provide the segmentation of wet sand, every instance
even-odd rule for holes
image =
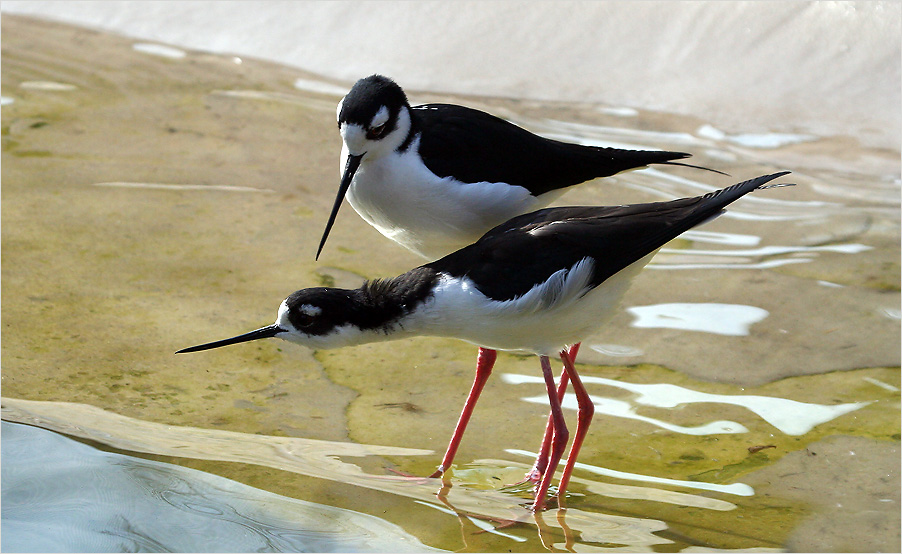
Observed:
[[[51,421],[66,409],[52,404],[29,415],[14,399],[83,404],[147,422],[258,435],[442,450],[471,378],[475,347],[432,337],[318,353],[273,341],[190,356],[173,356],[178,348],[243,332],[270,322],[281,299],[299,287],[319,285],[357,286],[363,278],[392,276],[423,262],[373,231],[345,206],[319,264],[312,260],[338,180],[340,140],[334,124],[335,95],[298,90],[294,81],[318,77],[266,62],[193,52],[173,58],[136,51],[134,40],[74,27],[3,14],[3,106],[2,201],[3,290],[2,390],[6,419],[31,421],[78,436],[78,429]],[[744,254],[741,263],[781,262],[766,270],[735,268],[736,257],[694,253],[696,240],[678,239],[634,282],[624,308],[674,302],[727,302],[767,309],[768,317],[742,337],[634,326],[626,309],[582,349],[583,374],[639,383],[665,382],[713,394],[756,394],[826,405],[869,401],[868,405],[798,437],[776,434],[765,423],[750,424],[740,408],[703,403],[667,416],[687,427],[709,419],[741,421],[751,432],[688,447],[681,437],[651,433],[632,420],[593,428],[585,463],[683,478],[728,470],[727,478],[766,485],[767,498],[756,497],[746,524],[725,513],[723,534],[704,535],[687,519],[687,543],[735,549],[785,545],[797,551],[849,548],[850,544],[886,551],[899,548],[899,353],[899,152],[861,146],[851,137],[827,137],[768,150],[697,135],[703,119],[644,111],[625,121],[594,106],[415,94],[414,101],[447,100],[483,107],[539,131],[592,135],[595,128],[621,127],[669,134],[649,146],[697,152],[692,161],[730,172],[732,179],[674,168],[665,173],[718,188],[775,169],[792,168],[797,187],[768,192],[736,209],[758,217],[805,212],[811,216],[763,225],[756,219],[719,218],[704,230],[761,237],[761,246],[792,245],[797,249],[783,254]],[[535,449],[543,415],[542,407],[520,401],[528,385],[506,386],[501,373],[538,375],[534,358],[504,354],[460,454],[460,463],[478,458],[512,459],[503,449]],[[646,170],[574,189],[558,205],[639,202],[700,193],[676,180],[657,190],[662,174]],[[796,487],[795,471],[821,472],[803,464],[806,448],[849,477]],[[455,528],[413,534],[431,546],[455,549]],[[399,470],[427,474],[435,458],[391,458]],[[254,484],[264,479],[252,469],[210,464],[218,473],[237,472]],[[632,356],[610,356],[602,345],[629,345],[642,351]],[[679,265],[714,261],[728,268],[681,270]],[[305,480],[313,489],[290,488],[300,498],[328,488]],[[747,446],[776,444],[761,455],[749,456]],[[829,249],[849,244],[868,247],[853,254]],[[760,511],[769,501],[786,508],[785,513]],[[823,501],[826,487],[845,510]],[[561,130],[555,120],[592,126]],[[870,518],[865,527],[848,506]],[[367,502],[375,514],[382,496]],[[141,452],[154,452],[152,435]],[[659,416],[664,410],[650,408],[641,414]],[[679,517],[655,514],[672,523]]]

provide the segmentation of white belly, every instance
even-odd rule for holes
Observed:
[[[415,333],[454,337],[490,349],[529,352],[541,355],[553,355],[564,347],[581,341],[600,327],[613,315],[632,280],[653,257],[651,253],[611,277],[599,286],[584,294],[591,266],[578,264],[570,271],[557,276],[559,282],[534,289],[524,296],[505,302],[492,302],[480,293],[465,279],[445,278],[440,285],[444,290],[408,325]]]
[[[404,155],[393,153],[374,160],[363,160],[347,193],[348,201],[361,217],[384,235],[412,251],[430,260],[436,259],[474,242],[491,228],[513,217],[542,207],[553,200],[556,195],[545,195],[535,198],[524,188],[503,183],[462,183],[450,177],[438,178],[423,165],[415,154],[417,144],[416,140]],[[343,150],[342,159],[348,154]]]

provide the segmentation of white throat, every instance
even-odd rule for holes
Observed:
[[[365,155],[361,163],[379,158],[397,149],[406,140],[411,128],[411,121],[409,109],[405,106],[401,106],[395,129],[380,139],[376,140],[367,139],[366,128],[361,124],[341,123],[340,132],[343,142],[342,157],[342,171],[348,155]],[[380,124],[387,120],[388,114],[386,107],[381,109],[374,118],[373,123]]]

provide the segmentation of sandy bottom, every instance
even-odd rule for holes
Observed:
[[[319,264],[313,258],[338,181],[340,141],[333,118],[338,96],[297,89],[294,82],[317,77],[259,61],[136,47],[134,40],[5,14],[2,20],[2,212],[3,418],[55,430],[101,446],[185,465],[285,496],[371,514],[401,526],[425,545],[443,549],[536,551],[550,546],[608,547],[899,551],[899,526],[899,153],[865,148],[849,137],[725,136],[699,118],[647,112],[625,115],[597,106],[411,95],[413,101],[449,100],[487,109],[551,137],[694,152],[693,162],[729,172],[732,178],[680,168],[634,172],[578,187],[557,204],[613,204],[689,196],[783,168],[792,170],[796,187],[763,192],[735,205],[740,217],[724,217],[669,245],[634,283],[620,314],[599,334],[584,341],[580,368],[598,408],[565,515],[525,516],[529,491],[500,488],[520,478],[539,442],[545,414],[535,358],[503,353],[460,451],[445,504],[434,499],[437,484],[406,481],[384,468],[424,476],[438,463],[472,377],[476,347],[452,340],[421,338],[317,353],[272,340],[182,357],[172,355],[179,348],[244,332],[273,321],[278,303],[297,287],[359,285],[362,279],[395,275],[423,262],[380,236],[345,206]],[[751,495],[688,488],[675,482],[751,486]],[[653,486],[619,474],[599,478],[599,468],[673,480]],[[326,443],[317,463],[299,453],[310,440]],[[656,307],[650,325],[639,325],[641,308]],[[733,305],[732,311],[711,311],[714,303]],[[365,449],[348,455],[348,444]]]

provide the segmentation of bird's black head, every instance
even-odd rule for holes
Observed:
[[[271,325],[231,338],[182,349],[176,353],[195,352],[255,340],[274,337],[317,349],[327,349],[386,339],[402,326],[398,323],[430,297],[437,278],[435,270],[422,266],[390,280],[369,281],[356,290],[324,287],[301,289],[291,294],[280,304],[276,321]]]
[[[354,322],[356,314],[359,310],[358,291],[325,287],[316,287],[296,291],[286,298],[280,307],[277,322],[281,326],[290,329],[289,333],[300,338],[319,337],[333,333],[338,329]],[[289,337],[285,337],[289,340],[296,340]]]
[[[293,293],[281,303],[275,323],[271,325],[234,337],[179,350],[177,353],[195,352],[259,339],[275,337],[313,348],[330,348],[344,346],[355,343],[366,328],[361,328],[360,320],[367,318],[365,309],[360,300],[360,290],[350,290],[320,287],[299,290]]]
[[[403,106],[409,107],[407,98],[403,90],[390,78],[379,75],[372,75],[357,81],[339,105],[338,116],[338,124],[340,128],[345,124],[359,125],[365,129],[367,139],[376,140],[391,132],[396,127],[398,114]],[[381,117],[375,117],[381,113]]]
[[[344,169],[336,197],[316,254],[318,258],[336,218],[338,211],[360,165],[367,160],[373,160],[399,149],[407,148],[412,129],[410,107],[404,91],[392,79],[379,75],[372,75],[358,81],[338,105],[337,116],[339,130],[344,144],[342,158]]]

